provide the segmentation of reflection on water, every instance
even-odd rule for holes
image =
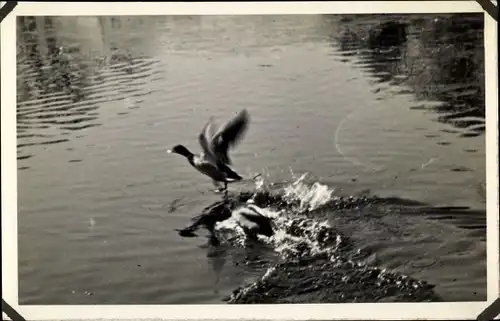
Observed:
[[[360,15],[340,16],[318,15],[97,17],[19,17],[17,37],[17,124],[20,297],[21,304],[66,304],[217,303],[240,285],[261,275],[272,256],[257,249],[201,248],[199,239],[181,239],[174,230],[185,226],[188,220],[220,197],[211,193],[211,182],[202,178],[179,157],[168,157],[165,150],[180,142],[198,151],[196,136],[210,115],[221,121],[245,107],[253,117],[249,132],[233,154],[236,170],[248,178],[260,173],[274,186],[289,186],[290,173],[309,173],[317,183],[303,197],[312,202],[321,201],[325,191],[333,190],[340,195],[376,195],[410,199],[430,205],[410,220],[402,218],[404,211],[376,217],[361,214],[357,209],[352,213],[328,213],[348,222],[351,229],[344,235],[358,235],[360,249],[370,234],[370,245],[382,255],[381,264],[389,263],[391,268],[405,270],[410,244],[422,241],[421,248],[412,248],[416,256],[431,252],[444,258],[441,266],[406,270],[435,282],[445,300],[478,300],[484,296],[485,163],[484,158],[484,76],[482,16],[472,15]],[[255,188],[251,182],[231,187],[236,192]],[[478,278],[460,283],[454,281],[471,271]],[[418,220],[434,212],[436,220]],[[462,269],[450,269],[459,262]],[[429,237],[421,234],[432,228]],[[390,234],[403,239],[398,243]]]
[[[413,15],[382,15],[373,20],[373,16],[357,16],[342,20],[340,33],[332,35],[336,40],[335,44],[345,57],[354,55],[360,58],[359,64],[366,70],[375,76],[379,82],[395,86],[408,87],[401,93],[408,93],[408,88],[417,99],[425,101],[440,101],[439,105],[431,107],[439,114],[437,119],[442,122],[451,124],[462,130],[460,136],[467,137],[482,135],[485,129],[484,122],[485,113],[484,90],[484,59],[482,50],[484,43],[483,33],[478,31],[483,29],[483,21],[480,14],[464,15],[452,14],[450,15],[429,15],[426,19]],[[422,105],[416,105],[416,109]]]
[[[136,103],[141,101],[136,98],[152,92],[140,87],[151,81],[159,80],[158,60],[141,53],[141,47],[148,47],[153,40],[143,38],[136,28],[154,27],[155,19],[106,17],[66,19],[50,17],[19,17],[18,29],[18,113],[18,147],[67,142],[72,131],[99,126],[99,104],[111,100],[116,101],[132,98]],[[332,45],[345,57],[355,56],[361,60],[354,62],[376,77],[378,82],[403,88],[398,93],[413,93],[418,100],[440,102],[429,108],[418,104],[411,109],[434,109],[438,114],[437,120],[451,124],[457,128],[456,132],[465,138],[484,134],[484,58],[481,49],[483,45],[482,20],[480,14],[456,15],[438,15],[424,19],[416,15],[348,16],[322,16],[314,27],[321,26],[314,36],[318,38],[332,37]],[[233,28],[242,29],[245,37],[238,39],[237,46],[249,48],[273,44],[275,54],[280,55],[279,41],[311,42],[317,40],[308,33],[295,34],[284,28],[277,29],[284,34],[278,39],[267,37],[254,37],[284,17],[264,16],[255,18],[251,26],[239,24],[237,19],[229,19],[230,23],[221,29]],[[170,16],[170,28],[184,28],[183,33],[198,35],[204,39],[191,39],[198,46],[197,55],[203,55],[208,44],[213,51],[226,50],[225,37],[218,37],[220,26],[209,18],[193,16]],[[100,43],[80,33],[82,26],[101,35]],[[187,43],[166,44],[182,52]],[[19,152],[18,160],[33,156]],[[130,32],[126,35],[116,31],[124,28]],[[139,108],[131,103],[128,109]],[[120,111],[121,116],[130,111]],[[265,68],[273,65],[261,64]]]
[[[117,39],[109,40],[114,34],[112,29],[124,27],[116,22],[116,18],[101,17],[86,19],[63,19],[51,17],[19,17],[18,26],[18,42],[17,115],[18,149],[18,159],[25,159],[33,155],[24,147],[68,142],[74,134],[72,132],[102,125],[99,120],[99,106],[106,102],[125,100],[129,108],[119,111],[118,115],[126,115],[133,109],[138,108],[139,98],[152,92],[144,87],[148,82],[160,80],[162,73],[157,59],[143,55],[139,51],[116,45]],[[94,21],[92,27],[102,34],[102,44],[91,44],[81,30],[82,24],[88,23]]]

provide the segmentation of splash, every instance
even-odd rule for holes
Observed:
[[[265,189],[265,179],[262,175],[258,177],[254,180],[255,186],[255,190],[257,191],[261,191]]]
[[[297,259],[306,256],[322,255],[334,261],[335,252],[342,241],[341,236],[334,231],[326,219],[321,220],[317,217],[306,217],[303,213],[313,211],[332,202],[336,198],[332,197],[333,189],[317,182],[310,184],[306,182],[309,174],[306,173],[297,178],[291,170],[291,175],[295,180],[274,193],[278,195],[278,201],[264,203],[263,199],[270,194],[273,187],[273,183],[267,183],[263,177],[255,180],[255,192],[248,198],[260,206],[262,214],[272,219],[275,234],[270,237],[259,235],[259,240],[272,247],[277,254],[284,260]],[[230,218],[215,225],[215,233],[220,240],[231,243],[235,246],[245,247],[248,241],[243,230],[234,219]]]
[[[302,212],[303,210],[310,211],[314,210],[327,203],[332,199],[332,194],[334,190],[331,189],[327,186],[315,181],[310,187],[305,181],[308,176],[308,172],[299,177],[296,181],[289,185],[284,188],[284,199],[291,201],[299,201],[300,204],[299,208]]]
[[[281,219],[276,223],[279,227],[278,232],[271,239],[269,243],[275,247],[275,251],[285,260],[295,260],[309,256],[320,256],[325,257],[332,261],[335,260],[335,254],[342,241],[340,235],[335,233],[327,221],[314,221],[316,220],[297,217],[293,218],[286,217]]]
[[[363,261],[360,254],[345,237],[332,226],[324,213],[334,216],[337,210],[356,207],[369,206],[379,201],[377,197],[339,197],[333,195],[334,189],[315,181],[307,182],[308,174],[303,174],[297,178],[292,171],[293,181],[276,190],[276,184],[268,183],[262,177],[255,181],[255,190],[250,193],[242,193],[236,196],[238,203],[251,201],[262,209],[262,214],[272,219],[274,235],[270,237],[259,236],[260,243],[275,252],[277,260],[273,263],[268,262],[264,273],[256,279],[236,289],[225,299],[230,303],[311,303],[344,302],[376,302],[381,300],[398,301],[439,301],[440,299],[432,290],[434,286],[399,274],[373,267]],[[246,248],[249,244],[245,234],[236,221],[231,218],[216,224],[215,231],[219,238],[233,246]]]

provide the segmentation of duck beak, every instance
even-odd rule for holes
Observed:
[[[168,148],[167,153],[171,154],[172,152],[173,151],[169,149]]]

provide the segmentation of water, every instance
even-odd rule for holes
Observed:
[[[205,246],[203,238],[182,238],[176,232],[209,205],[219,200],[209,179],[200,176],[182,157],[165,152],[178,143],[198,151],[197,134],[211,115],[221,124],[245,107],[252,117],[249,132],[232,154],[235,170],[248,178],[262,172],[266,188],[300,203],[282,215],[309,215],[316,210],[327,213],[311,219],[334,226],[354,251],[366,253],[359,261],[433,283],[441,300],[486,300],[484,82],[482,19],[481,15],[342,16],[296,15],[284,16],[61,17],[19,17],[17,98],[19,245],[19,299],[21,304],[143,304],[220,303],[238,287],[260,280],[272,264],[281,264],[280,243],[252,254],[248,248],[235,246],[221,254]],[[372,195],[386,200],[383,207],[345,210],[329,206],[334,197]],[[248,181],[230,186],[233,194],[256,190],[255,182]],[[399,21],[385,27],[400,37],[387,39],[377,27],[388,21]],[[344,296],[339,301],[350,302],[363,299]]]

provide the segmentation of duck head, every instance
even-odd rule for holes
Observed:
[[[181,145],[177,145],[172,148],[173,149],[166,151],[169,153],[174,153],[182,155],[186,157],[189,157],[193,155],[185,146]]]

